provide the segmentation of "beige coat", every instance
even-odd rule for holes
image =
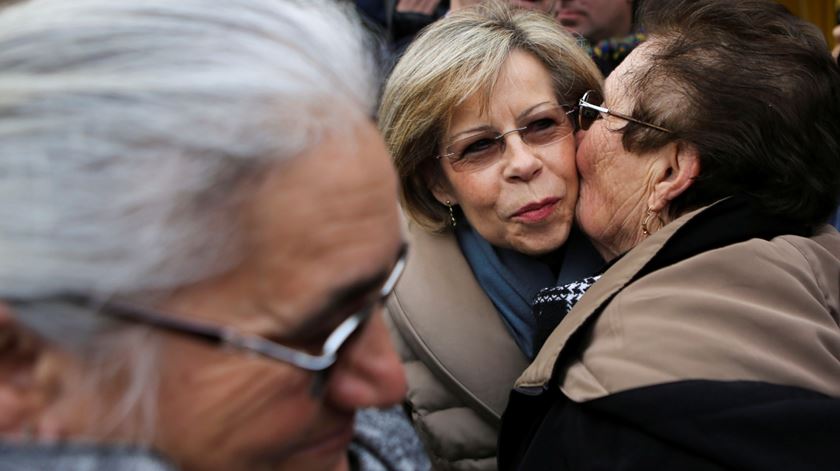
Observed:
[[[630,389],[690,379],[759,381],[794,386],[840,398],[840,235],[832,226],[821,226],[812,237],[785,235],[768,240],[754,239],[708,251],[650,273],[623,289],[628,282],[697,211],[672,222],[637,246],[608,270],[578,302],[551,335],[532,364],[517,381],[517,389],[545,388],[559,358],[563,358],[557,369],[560,388],[573,402],[587,401]],[[572,335],[588,330],[585,341],[572,351]]]
[[[430,455],[435,469],[470,470],[496,470],[496,444],[500,419],[515,379],[527,367],[527,360],[515,343],[492,303],[478,284],[453,235],[449,234],[432,234],[411,224],[408,233],[410,248],[407,268],[386,306],[395,340],[405,363],[409,387],[408,401],[416,427]]]

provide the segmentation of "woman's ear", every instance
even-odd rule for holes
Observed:
[[[15,321],[11,309],[0,300],[0,436],[22,436],[37,433],[41,414],[55,396],[60,372],[56,361],[52,361],[52,352],[48,351],[46,344],[32,332]]]
[[[456,205],[458,202],[456,198],[449,182],[442,171],[430,168],[425,171],[423,175],[427,188],[429,188],[436,200],[441,204],[446,205],[447,201],[452,205]]]
[[[648,208],[655,212],[661,212],[667,207],[669,203],[683,193],[693,184],[694,180],[700,173],[700,163],[699,154],[694,146],[681,143],[673,143],[665,147],[663,156],[665,167],[654,183],[654,188],[648,199]]]

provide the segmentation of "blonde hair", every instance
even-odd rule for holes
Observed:
[[[602,77],[595,65],[574,37],[548,16],[532,11],[515,9],[497,1],[491,1],[473,8],[457,11],[431,25],[411,45],[394,69],[386,84],[379,112],[379,125],[392,156],[401,182],[401,203],[412,220],[429,230],[443,231],[449,218],[447,208],[435,199],[430,188],[442,176],[434,160],[455,108],[477,93],[485,109],[502,66],[513,51],[527,51],[540,61],[551,75],[558,103],[572,105],[587,89],[601,90]]]

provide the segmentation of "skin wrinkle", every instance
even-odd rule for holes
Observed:
[[[190,317],[264,335],[288,331],[303,325],[328,300],[349,287],[391,271],[402,242],[395,203],[396,185],[383,145],[372,124],[366,122],[357,128],[358,156],[344,154],[343,139],[331,139],[278,173],[270,174],[248,203],[245,222],[252,224],[246,246],[252,255],[226,275],[184,289],[160,310],[189,313]],[[346,465],[344,453],[310,453],[309,446],[326,435],[352,427],[353,411],[359,407],[391,405],[405,394],[404,379],[379,312],[375,313],[356,339],[348,343],[333,369],[322,397],[310,397],[311,374],[287,364],[239,352],[223,350],[167,335],[166,367],[161,387],[161,419],[172,424],[160,439],[160,450],[180,450],[173,459],[199,469],[216,455],[238,460],[244,469],[277,469],[278,462],[289,469],[319,469]],[[345,196],[350,189],[367,195],[348,200]],[[335,227],[322,233],[309,230],[314,226],[327,228],[331,223]],[[199,389],[204,391],[199,404],[190,392]],[[313,196],[321,204],[318,211],[310,210]],[[175,424],[189,424],[194,432],[176,428]],[[298,192],[305,193],[304,197],[290,197]],[[231,464],[217,461],[217,468]],[[379,288],[371,285],[370,294]],[[269,308],[254,310],[257,305]]]
[[[641,155],[631,153],[623,148],[620,118],[608,116],[594,122],[588,131],[579,131],[576,137],[578,142],[576,159],[581,182],[580,198],[577,206],[576,215],[581,227],[591,238],[596,248],[608,261],[633,247],[643,239],[641,224],[645,217],[656,184],[662,177],[667,160],[667,153],[673,149],[669,146]],[[605,107],[628,114],[633,109],[632,94],[626,90],[627,77],[632,76],[634,68],[647,61],[647,51],[641,50],[633,53],[606,79],[604,89]]]

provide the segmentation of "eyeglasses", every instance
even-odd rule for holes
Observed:
[[[505,136],[514,133],[519,133],[520,137],[524,143],[531,147],[538,147],[553,144],[571,135],[575,129],[568,115],[574,111],[567,111],[563,106],[554,105],[536,110],[521,118],[523,126],[503,132],[488,129],[454,141],[446,147],[445,152],[435,158],[446,157],[456,172],[469,172],[483,169],[498,161],[504,153],[506,148]]]
[[[99,314],[164,330],[218,346],[226,346],[242,351],[255,353],[267,358],[289,364],[308,371],[316,373],[310,393],[315,397],[321,394],[327,381],[330,368],[336,363],[341,349],[355,333],[361,332],[374,311],[393,291],[405,268],[407,251],[404,246],[400,252],[396,263],[379,290],[375,299],[348,317],[329,334],[318,355],[283,345],[256,335],[242,333],[233,328],[192,321],[145,307],[118,301],[102,301],[86,295],[67,295],[59,297],[60,301],[90,308]],[[34,302],[36,301],[12,301],[16,304]]]
[[[612,111],[602,106],[604,100],[600,93],[591,89],[585,93],[579,101],[578,108],[578,121],[579,129],[584,130],[588,130],[596,119],[603,118],[604,115],[609,115],[670,134],[672,131],[660,126],[639,120],[627,115]]]

